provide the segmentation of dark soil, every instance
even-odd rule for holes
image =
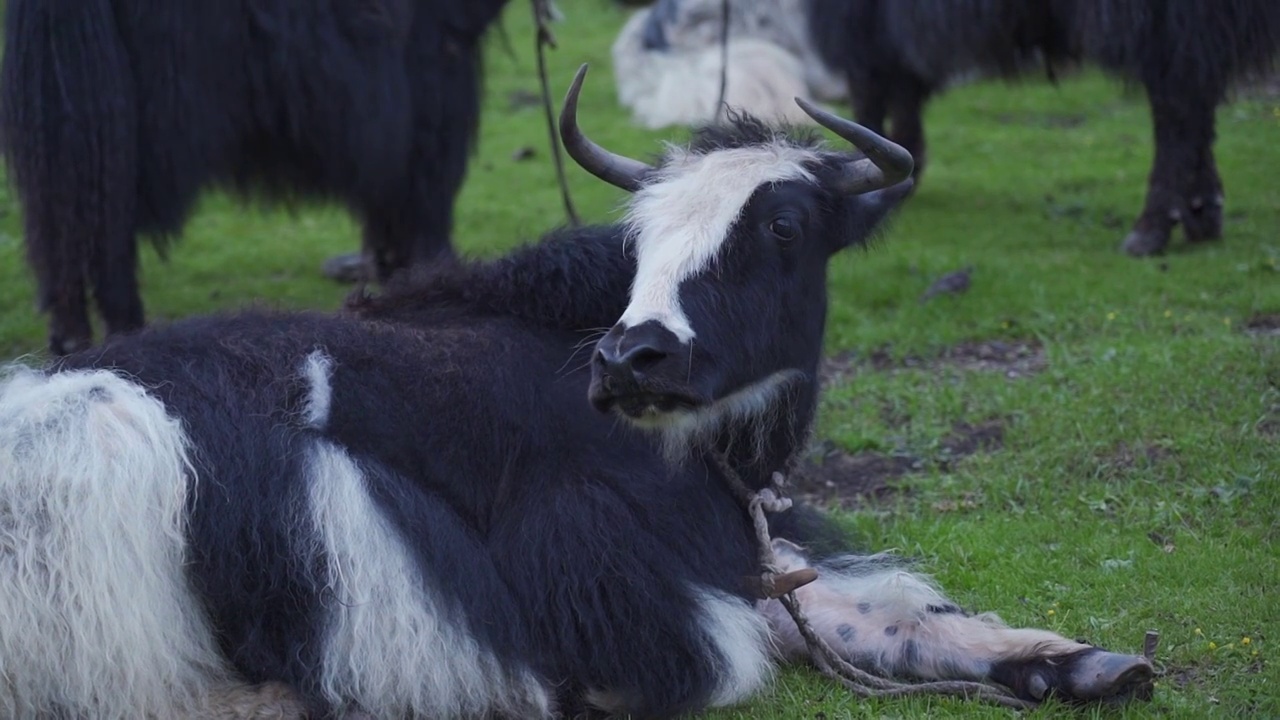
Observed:
[[[790,493],[798,500],[824,507],[846,510],[883,503],[904,491],[893,482],[911,473],[923,471],[933,463],[944,472],[949,472],[957,461],[976,453],[994,451],[1003,446],[1004,423],[997,418],[976,424],[958,423],[940,444],[940,457],[932,459],[903,454],[890,454],[874,451],[848,453],[828,441],[820,442],[792,475]]]
[[[822,442],[791,476],[791,495],[795,498],[814,505],[847,510],[887,500],[898,492],[891,482],[923,467],[923,462],[911,456],[892,455],[876,452],[847,453],[828,442]]]
[[[1135,469],[1145,467],[1151,467],[1173,459],[1175,454],[1169,449],[1153,444],[1138,444],[1120,443],[1115,450],[1099,459],[1100,467],[1107,469],[1107,474],[1113,476],[1123,476]]]
[[[1280,313],[1261,313],[1253,316],[1244,323],[1244,332],[1251,335],[1257,336],[1280,337]]]
[[[949,465],[952,461],[970,456],[980,451],[991,452],[1001,449],[1004,443],[1005,422],[999,419],[993,419],[974,425],[961,422],[941,441],[941,448],[946,457],[939,462],[949,471]]]
[[[1019,341],[986,340],[964,342],[946,349],[931,358],[912,355],[901,358],[894,357],[887,349],[878,349],[867,354],[845,351],[831,356],[824,360],[819,372],[820,379],[824,386],[842,381],[866,370],[893,372],[904,370],[944,371],[954,369],[966,372],[986,372],[999,373],[1010,379],[1024,378],[1042,372],[1048,365],[1043,348],[1033,342]]]

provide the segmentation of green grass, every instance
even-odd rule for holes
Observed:
[[[1034,341],[1043,347],[1048,368],[1027,378],[952,370],[861,371],[831,390],[820,417],[821,434],[848,449],[899,450],[929,458],[951,425],[1000,417],[1007,423],[1004,448],[904,478],[895,500],[846,515],[847,522],[874,548],[894,547],[919,557],[961,604],[998,612],[1012,624],[1042,626],[1119,650],[1137,651],[1147,628],[1161,631],[1161,676],[1153,703],[1084,712],[1106,717],[1259,717],[1280,715],[1280,641],[1277,544],[1280,531],[1280,340],[1241,331],[1251,317],[1280,310],[1280,98],[1243,100],[1220,109],[1217,152],[1229,199],[1225,241],[1191,249],[1181,241],[1161,260],[1133,261],[1116,250],[1142,200],[1152,151],[1146,104],[1097,74],[1085,74],[1054,87],[1034,80],[1015,88],[992,82],[954,90],[928,110],[932,160],[924,183],[881,244],[833,263],[829,349],[931,356],[962,340]],[[288,307],[335,308],[349,289],[326,282],[317,270],[325,257],[357,248],[356,226],[338,209],[307,208],[294,215],[247,209],[210,194],[167,265],[144,252],[145,299],[151,318],[171,318],[256,302]],[[459,208],[457,242],[469,254],[489,257],[562,221],[540,109],[510,110],[508,92],[537,89],[527,6],[521,1],[507,13],[515,58],[491,44],[482,137]],[[595,139],[621,152],[644,156],[685,133],[637,131],[615,103],[608,48],[625,15],[602,0],[569,4],[550,63],[557,99],[581,61],[593,63],[581,107],[582,124]],[[788,670],[769,694],[749,706],[710,714],[713,718],[1006,717],[1010,712],[955,700],[859,701],[809,670]],[[44,321],[35,315],[15,204],[6,194],[0,206],[0,356],[13,357],[43,349]],[[593,222],[613,219],[622,195],[571,168],[572,189],[580,211]],[[937,275],[970,264],[976,267],[970,292],[920,305],[916,299]],[[1051,704],[1031,717],[1074,717],[1079,713]],[[522,145],[537,149],[533,161],[511,159]]]

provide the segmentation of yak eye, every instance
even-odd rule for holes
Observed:
[[[793,240],[798,233],[798,229],[797,225],[791,218],[784,216],[780,216],[773,219],[768,226],[770,231],[781,240],[788,241]]]

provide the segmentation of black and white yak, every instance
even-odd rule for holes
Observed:
[[[579,133],[575,117],[581,70],[562,114],[562,136],[573,157],[590,173],[633,192],[623,224],[555,233],[496,262],[443,269],[339,315],[249,313],[187,320],[122,337],[37,370],[12,369],[0,393],[0,716],[120,718],[227,717],[543,717],[597,710],[654,717],[744,701],[766,684],[778,660],[802,660],[805,646],[778,601],[753,598],[742,578],[758,573],[750,524],[712,458],[721,453],[757,488],[805,442],[814,414],[826,309],[825,272],[832,254],[863,243],[910,188],[910,154],[854,124],[815,110],[815,119],[861,148],[865,157],[786,137],[745,116],[668,151],[657,166],[613,155]],[[815,566],[821,577],[798,592],[818,630],[850,661],[884,674],[996,680],[1028,698],[1095,699],[1120,693],[1152,676],[1149,661],[962,611],[927,580],[885,557],[811,551],[835,530],[792,509],[774,527],[784,569]],[[583,333],[597,328],[608,331],[591,345]]]
[[[331,0],[324,2],[201,0],[8,0],[0,92],[0,142],[23,208],[27,256],[36,276],[39,308],[49,314],[49,346],[57,355],[89,346],[93,337],[86,296],[91,292],[108,334],[137,330],[145,321],[137,280],[137,235],[150,236],[162,251],[182,230],[202,190],[216,184],[253,196],[336,200],[348,207],[363,225],[364,245],[380,277],[449,252],[453,207],[476,134],[480,107],[481,38],[508,0]]]
[[[1053,69],[1086,60],[1145,89],[1153,117],[1155,152],[1145,205],[1122,246],[1133,256],[1157,255],[1167,247],[1174,226],[1180,223],[1187,240],[1197,242],[1221,237],[1224,196],[1213,153],[1216,108],[1225,98],[1234,80],[1274,67],[1280,46],[1280,2],[1269,0],[808,0],[811,33],[826,64],[846,75],[857,121],[878,132],[884,131],[914,154],[918,174],[925,162],[925,138],[922,115],[928,99],[958,77],[976,72],[1018,75],[1035,66]]]

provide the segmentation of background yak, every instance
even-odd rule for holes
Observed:
[[[634,121],[647,128],[708,123],[716,117],[722,66],[726,65],[719,42],[725,31],[722,0],[659,0],[648,9],[632,14],[611,48],[619,102],[631,110]],[[844,98],[847,90],[843,79],[824,65],[810,36],[807,15],[808,0],[729,0],[729,15],[725,104],[762,118],[796,124],[812,122],[792,101],[796,97],[830,100]]]
[[[0,710],[3,717],[209,717],[544,718],[593,710],[658,718],[743,701],[766,685],[778,660],[807,658],[805,645],[778,601],[757,597],[744,580],[760,572],[750,520],[725,481],[719,457],[758,490],[804,446],[814,419],[827,306],[826,275],[830,258],[867,240],[910,189],[911,155],[850,122],[814,111],[814,118],[865,151],[866,156],[783,135],[749,117],[698,134],[688,147],[670,147],[656,166],[612,154],[577,131],[579,72],[560,121],[566,149],[586,170],[632,193],[625,223],[558,233],[495,261],[447,268],[342,314],[248,313],[192,319],[118,338],[38,370],[18,369],[0,381]],[[1149,661],[963,611],[924,578],[884,555],[819,554],[800,545],[838,534],[823,519],[791,511],[774,524],[783,571],[817,565],[819,579],[798,591],[816,629],[847,660],[880,674],[995,681],[1033,702],[1053,695],[1088,701],[1140,688],[1153,676]],[[609,327],[594,345],[583,334]]]
[[[381,279],[408,265],[448,254],[454,201],[479,122],[480,40],[507,0],[338,0],[300,3],[287,0],[77,0],[9,0],[0,88],[0,140],[23,208],[28,258],[36,274],[39,307],[50,314],[49,346],[59,355],[87,346],[93,338],[85,295],[90,288],[109,334],[135,330],[145,321],[136,275],[138,233],[151,237],[161,250],[180,232],[202,189],[215,184],[276,199],[317,198],[342,201],[363,223],[365,245]]]
[[[927,100],[951,80],[974,71],[1015,75],[1035,65],[1053,68],[1086,60],[1145,88],[1153,116],[1155,151],[1145,206],[1122,247],[1136,257],[1164,251],[1174,225],[1181,224],[1188,241],[1216,240],[1222,232],[1223,190],[1213,156],[1215,109],[1224,99],[1233,80],[1273,66],[1280,43],[1280,1],[1259,0],[808,0],[811,34],[827,64],[847,76],[857,121],[878,131],[886,131],[915,155],[918,173],[925,163],[925,140],[922,116]]]

